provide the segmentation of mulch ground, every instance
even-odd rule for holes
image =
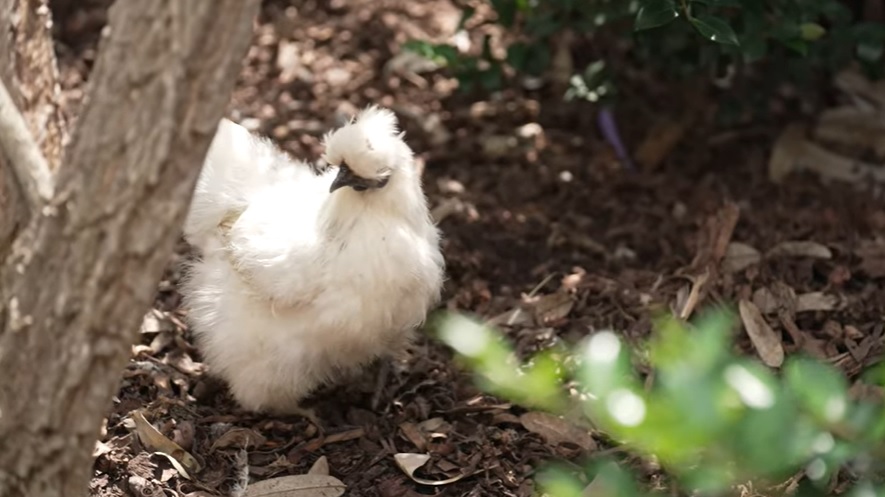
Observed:
[[[779,126],[721,130],[703,119],[690,126],[682,140],[651,170],[634,173],[624,168],[596,129],[589,104],[562,101],[553,92],[512,90],[481,98],[459,95],[445,74],[402,75],[387,64],[409,38],[436,39],[451,34],[460,14],[448,1],[310,0],[299,2],[266,1],[229,113],[301,159],[317,159],[322,133],[370,102],[395,109],[424,168],[426,191],[443,232],[448,271],[444,307],[491,318],[549,295],[568,294],[566,305],[501,328],[524,354],[561,342],[573,343],[597,329],[613,329],[636,341],[649,336],[651,311],[661,306],[677,311],[745,298],[764,308],[766,298],[795,303],[799,295],[816,295],[785,314],[766,314],[787,353],[802,351],[832,360],[852,376],[880,356],[884,303],[885,249],[875,241],[885,233],[885,210],[874,194],[843,183],[824,184],[812,174],[796,174],[777,185],[768,180],[767,161]],[[147,315],[97,450],[91,494],[106,497],[122,495],[237,495],[246,480],[305,473],[324,456],[331,474],[347,484],[347,495],[398,497],[422,495],[527,497],[534,494],[532,478],[538,465],[550,460],[582,461],[581,445],[527,429],[519,419],[527,411],[481,393],[447,348],[429,336],[420,340],[407,361],[393,366],[380,390],[376,385],[377,370],[316,392],[308,404],[320,413],[322,431],[303,419],[260,416],[238,410],[221,386],[209,380],[187,328],[176,287],[179,261],[188,254],[182,244],[158,290],[155,309]],[[65,95],[76,104],[94,54],[95,35],[103,22],[103,12],[89,3],[67,15],[59,38]],[[663,116],[677,122],[685,111],[674,88],[643,87],[639,79],[630,101],[616,109],[628,148],[635,151]],[[203,469],[187,479],[168,459],[145,448],[133,432],[133,411],[139,409],[160,432],[194,455]],[[696,302],[689,291],[705,269],[735,263],[734,254],[723,249],[736,241],[767,255],[751,265],[715,272]],[[416,483],[395,464],[394,453],[429,453],[430,461],[417,475],[438,480],[466,473],[471,475],[439,487]],[[735,343],[748,354],[759,354],[744,332],[738,332]]]

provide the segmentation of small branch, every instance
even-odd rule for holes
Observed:
[[[22,115],[19,111],[5,85],[0,80],[0,148],[10,163],[13,173],[24,192],[33,211],[40,209],[43,205],[52,199],[54,188],[54,179],[47,162],[30,132]]]

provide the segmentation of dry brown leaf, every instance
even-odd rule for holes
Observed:
[[[762,361],[766,364],[772,367],[780,367],[784,360],[784,351],[780,337],[768,324],[755,304],[745,299],[739,300],[739,311],[742,321],[747,332]]]
[[[597,443],[589,432],[562,418],[549,414],[541,412],[528,412],[520,416],[520,421],[525,428],[534,433],[541,435],[548,443],[555,444],[566,442],[572,443],[577,445],[586,451],[591,452],[597,450]]]
[[[409,422],[404,422],[399,426],[404,435],[418,450],[423,451],[426,449],[426,441],[424,435],[415,423]]]
[[[97,458],[103,455],[108,453],[112,450],[110,446],[99,440],[96,443],[92,454],[93,458]]]
[[[647,171],[654,169],[667,157],[683,138],[685,134],[687,122],[676,122],[668,120],[657,124],[653,126],[637,149],[635,155],[637,161],[642,168]]]
[[[880,113],[862,109],[851,105],[846,105],[824,111],[819,118],[814,132],[817,138],[849,146],[856,150],[873,150],[877,157],[881,158],[885,157],[885,142],[882,138],[885,134],[885,124]]]
[[[569,293],[560,291],[540,297],[531,305],[536,325],[545,326],[564,318],[570,313],[575,304],[575,300]]]
[[[327,457],[324,455],[317,459],[308,471],[307,474],[314,475],[330,475],[330,469]]]
[[[447,433],[451,430],[452,426],[441,417],[434,417],[421,422],[418,425],[419,428],[426,433],[432,433],[436,432]]]
[[[177,444],[165,436],[155,428],[146,420],[141,411],[135,411],[132,415],[132,419],[135,424],[135,430],[142,443],[150,450],[164,454],[180,463],[187,472],[182,475],[189,478],[186,473],[197,473],[202,469],[200,464],[192,455]]]
[[[831,250],[827,247],[819,243],[812,241],[786,241],[780,243],[767,252],[766,257],[805,257],[821,259],[831,259],[833,255]]]
[[[761,259],[761,255],[759,251],[750,245],[734,241],[728,244],[725,256],[722,262],[722,268],[724,273],[737,273],[755,264],[759,263]]]
[[[768,287],[763,287],[756,290],[753,294],[752,300],[755,306],[764,314],[771,314],[776,312],[779,306],[777,297],[775,295]]]
[[[838,309],[842,303],[838,296],[826,294],[822,292],[811,292],[803,294],[797,296],[796,312],[825,311],[832,311]]]
[[[414,473],[430,460],[430,455],[414,453],[398,453],[393,455],[397,465],[410,479],[422,485],[439,486],[450,484],[477,473],[464,473],[442,480],[431,480],[415,476]]]
[[[143,318],[142,324],[140,329],[140,333],[145,334],[167,332],[175,331],[175,326],[168,318],[167,314],[156,309],[152,309],[147,312]]]
[[[327,475],[304,474],[279,477],[252,483],[246,488],[245,497],[263,497],[267,496],[278,497],[337,497],[343,495],[347,486],[337,478]]]
[[[800,124],[791,124],[785,128],[775,143],[768,164],[769,179],[775,183],[780,183],[792,172],[800,168],[797,163],[804,152],[804,148],[806,140],[804,126]]]
[[[234,427],[222,434],[212,445],[210,449],[212,451],[224,448],[238,448],[238,449],[251,447],[255,448],[263,446],[267,441],[265,437],[253,429],[240,427]]]

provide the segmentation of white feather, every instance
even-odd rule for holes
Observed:
[[[358,192],[347,187],[328,193],[337,168],[316,176],[307,164],[293,161],[267,141],[254,138],[247,130],[229,121],[222,122],[210,148],[185,225],[185,238],[202,252],[202,258],[191,263],[183,289],[192,327],[211,371],[227,381],[235,398],[247,409],[295,412],[301,399],[322,383],[395,351],[407,342],[424,320],[428,309],[439,301],[444,266],[439,247],[439,234],[430,217],[410,148],[396,134],[396,121],[391,112],[372,107],[362,112],[356,121],[326,136],[326,157],[338,163],[346,157],[348,166],[361,174],[383,171],[391,175],[387,185],[376,191]]]

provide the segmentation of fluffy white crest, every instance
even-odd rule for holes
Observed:
[[[325,159],[329,164],[337,166],[343,162],[349,166],[355,174],[363,178],[372,179],[387,175],[390,171],[411,163],[411,152],[402,139],[402,135],[399,131],[396,116],[389,110],[372,105],[360,112],[352,122],[327,134],[324,139],[325,150]]]

